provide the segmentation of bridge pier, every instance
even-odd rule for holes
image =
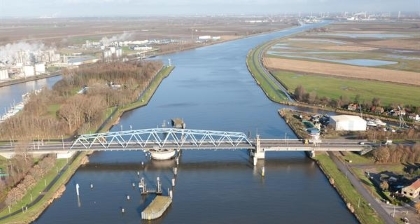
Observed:
[[[313,151],[308,151],[306,152],[309,158],[313,158],[317,155],[316,154],[315,150],[311,150]]]
[[[253,157],[253,165],[256,166],[257,164],[258,159],[265,159],[265,152],[264,148],[261,148],[259,134],[258,136],[257,134],[256,139],[255,150],[254,148],[251,152],[251,156]]]

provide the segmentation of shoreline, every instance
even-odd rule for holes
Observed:
[[[337,109],[320,107],[315,105],[302,104],[297,102],[291,102],[286,99],[289,93],[286,87],[281,82],[276,79],[279,83],[281,87],[272,80],[269,76],[275,79],[270,72],[264,70],[261,58],[256,58],[256,52],[259,52],[257,57],[259,57],[261,52],[277,40],[282,38],[277,38],[279,39],[271,40],[262,44],[253,49],[251,49],[247,55],[246,64],[249,72],[257,84],[262,90],[268,99],[273,102],[285,105],[290,105],[316,109],[329,110],[337,112]],[[370,209],[363,210],[354,208],[354,202],[350,203],[352,200],[346,196],[346,192],[341,192],[350,188],[355,191],[354,187],[351,183],[345,184],[342,182],[334,182],[334,178],[331,183],[331,184],[346,205],[349,210],[360,223],[369,223],[373,220],[366,221],[365,217],[373,217],[372,214],[368,214]],[[314,160],[327,179],[328,179],[332,176],[337,179],[342,179],[343,174],[339,171],[338,173],[333,171],[334,167],[338,169],[337,165],[333,164],[333,168],[328,166],[330,162],[325,159],[316,158],[316,155]],[[283,117],[279,109],[278,113],[287,124],[298,137],[302,138],[298,132],[299,129],[295,127]],[[281,90],[286,91],[283,98],[278,94],[278,90]],[[365,200],[361,193],[357,191],[357,194]],[[384,223],[382,216],[381,220],[376,223]],[[374,214],[379,215],[378,211],[374,211]],[[340,113],[345,113],[341,109]],[[276,100],[276,96],[280,98]]]
[[[0,217],[0,223],[3,223],[4,219],[7,223],[31,223],[39,218],[53,202],[57,198],[61,197],[65,190],[65,186],[75,173],[79,167],[85,164],[89,156],[92,152],[79,152],[73,156],[70,163],[60,169],[59,174],[55,176],[55,180],[48,185],[51,188],[42,195],[37,203],[32,206],[36,207],[40,206],[42,208],[34,209],[29,209],[23,213],[17,211],[16,215]],[[161,70],[158,71],[155,77],[151,80],[149,85],[139,97],[138,100],[132,103],[116,109],[105,119],[103,123],[96,132],[102,132],[111,129],[118,121],[124,113],[147,105],[161,83],[166,77],[168,77],[175,67],[173,66],[162,66]],[[291,28],[296,26],[288,26],[284,28],[254,34],[217,42],[213,42],[198,46],[194,46],[180,50],[176,50],[155,55],[155,56],[166,55],[186,51],[237,40],[269,33],[278,32],[278,31]],[[49,74],[45,74],[17,80],[13,80],[0,83],[0,88],[26,82],[38,80],[61,75],[60,71]],[[16,222],[14,219],[20,220]],[[21,217],[22,214],[26,217]]]
[[[53,202],[56,199],[60,197],[65,190],[65,186],[76,172],[78,168],[86,163],[91,152],[78,152],[73,157],[70,162],[60,170],[54,180],[48,185],[51,188],[42,195],[41,194],[39,201],[30,207],[23,213],[18,210],[16,214],[9,217],[4,215],[4,220],[1,220],[0,223],[31,223],[39,218]],[[110,129],[115,125],[115,121],[119,119],[125,112],[147,105],[161,83],[166,77],[168,77],[175,67],[173,66],[162,66],[161,70],[158,71],[154,78],[150,81],[149,86],[145,88],[144,92],[139,96],[138,100],[121,108],[117,108],[109,117],[105,118],[104,122],[96,132],[102,132]]]
[[[273,30],[264,32],[257,33],[249,35],[239,36],[235,38],[224,40],[217,41],[213,42],[209,42],[201,45],[187,47],[180,49],[176,49],[158,53],[150,56],[156,57],[157,56],[167,55],[197,49],[203,47],[215,45],[237,40],[244,39],[250,37],[266,34],[280,31],[282,30],[291,28],[296,26],[290,25],[292,26],[287,26],[283,28]],[[0,82],[0,88],[3,87],[27,82],[32,81],[53,77],[62,75],[61,74],[61,70],[55,72],[42,74],[41,75],[33,76],[26,78],[22,78],[4,81],[5,82]]]
[[[351,182],[346,173],[346,175],[338,168],[338,164],[334,163],[334,156],[332,152],[325,153],[323,152],[319,152],[313,159],[316,163],[318,167],[327,179],[331,185],[343,201],[348,209],[361,224],[382,223],[386,223],[380,215],[379,212],[373,209],[368,201],[356,188]],[[297,112],[297,110],[287,109],[279,109],[278,112],[279,116],[283,119],[298,138],[305,138],[300,130],[304,127],[298,127],[296,123],[289,120],[293,118],[293,112]]]
[[[2,87],[9,86],[32,81],[36,81],[42,79],[59,76],[61,75],[61,72],[59,70],[58,72],[42,74],[40,75],[33,76],[26,78],[21,78],[12,80],[8,80],[3,82],[0,82],[0,88]]]

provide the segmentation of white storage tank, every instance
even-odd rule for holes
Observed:
[[[35,69],[36,75],[44,74],[46,72],[45,65],[44,63],[39,63],[35,64]]]
[[[27,77],[34,76],[35,74],[35,70],[34,66],[30,65],[26,65],[23,67],[23,71],[26,78]]]

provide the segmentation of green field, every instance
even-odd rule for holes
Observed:
[[[360,95],[360,101],[371,102],[373,98],[380,98],[382,105],[388,105],[393,103],[403,105],[413,105],[420,106],[420,101],[418,97],[420,94],[420,88],[415,86],[403,85],[385,82],[362,80],[341,78],[318,75],[307,75],[284,71],[277,71],[272,73],[277,79],[284,83],[290,93],[293,93],[297,86],[302,85],[308,93],[312,92],[316,92],[319,97],[327,97],[333,99],[337,99],[341,96],[346,97],[350,100],[355,99],[356,95]]]

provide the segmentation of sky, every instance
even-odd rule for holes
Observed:
[[[165,15],[169,16],[178,15],[209,15],[232,14],[269,14],[300,13],[343,12],[358,12],[362,11],[375,12],[396,12],[401,11],[420,12],[420,0],[0,0],[0,17],[35,17],[46,16],[63,17],[122,16],[160,16]]]

